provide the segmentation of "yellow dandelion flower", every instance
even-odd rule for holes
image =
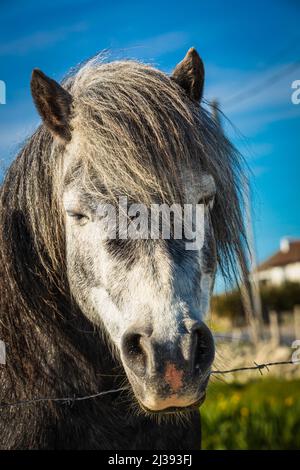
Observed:
[[[288,407],[292,406],[294,403],[294,398],[290,396],[288,397],[286,397],[284,401],[285,405]]]
[[[236,393],[232,395],[231,400],[232,404],[236,404],[239,403],[241,397],[240,394]]]
[[[241,416],[244,417],[248,417],[250,412],[249,413],[249,409],[246,407],[242,407],[240,411]]]
[[[227,407],[227,402],[224,400],[220,400],[218,404],[218,406],[220,409],[221,410],[225,410]]]

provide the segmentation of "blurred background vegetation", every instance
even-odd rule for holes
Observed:
[[[260,294],[262,305],[262,310],[264,318],[267,322],[268,318],[268,311],[272,310],[276,311],[280,316],[280,312],[291,311],[295,306],[300,305],[300,284],[296,282],[292,282],[288,281],[280,285],[266,285],[260,286]],[[237,289],[214,296],[212,300],[212,309],[217,316],[230,318],[236,326],[246,322],[246,315],[240,292],[238,289]]]
[[[201,409],[202,421],[202,449],[257,449],[261,450],[270,449],[300,449],[300,380],[292,380],[288,381],[277,379],[262,378],[245,384],[235,383],[230,384],[222,383],[212,383],[208,392],[208,398]]]
[[[282,365],[263,370],[263,376],[257,371],[241,372],[212,376],[206,400],[201,409],[203,432],[202,445],[203,449],[300,449],[300,364]],[[285,281],[280,283],[259,284],[262,317],[257,325],[258,336],[254,340],[243,297],[238,289],[216,295],[212,299],[211,327],[214,333],[216,342],[216,360],[213,368],[220,370],[252,366],[256,363],[261,363],[292,360],[294,351],[300,351],[300,282]],[[300,360],[300,356],[298,352],[295,360]]]

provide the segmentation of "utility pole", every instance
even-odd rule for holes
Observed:
[[[262,333],[263,322],[262,307],[259,282],[257,271],[257,262],[255,242],[253,226],[252,218],[251,205],[251,193],[249,180],[245,177],[244,198],[244,202],[246,214],[246,228],[247,240],[249,248],[250,254],[250,285],[253,303],[254,316],[259,328],[260,332]]]
[[[221,130],[222,130],[222,126],[219,109],[219,103],[217,99],[214,99],[210,102],[210,106],[212,111],[212,115],[215,122],[220,129]]]

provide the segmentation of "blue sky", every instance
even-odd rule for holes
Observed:
[[[40,122],[31,100],[29,86],[31,70],[36,66],[58,81],[73,66],[104,49],[109,49],[112,58],[136,58],[152,64],[169,73],[191,45],[197,48],[206,65],[205,99],[218,98],[224,112],[236,128],[226,125],[227,132],[245,156],[253,173],[252,180],[256,243],[259,261],[277,249],[281,236],[300,237],[299,203],[300,199],[300,106],[291,103],[291,85],[294,80],[300,80],[300,0],[254,1],[250,2],[213,0],[207,1],[140,1],[112,2],[73,0],[35,1],[0,1],[0,79],[7,83],[7,105],[0,105],[0,162],[6,167],[24,139]]]

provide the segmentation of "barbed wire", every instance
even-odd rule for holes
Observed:
[[[22,400],[14,402],[0,402],[0,410],[11,407],[17,407],[29,405],[42,402],[58,402],[69,405],[75,402],[88,400],[101,397],[107,395],[117,393],[128,390],[128,387],[120,387],[120,388],[109,390],[104,391],[88,395],[81,396],[65,397],[39,397],[26,400]],[[243,367],[235,368],[227,370],[212,370],[210,375],[235,373],[236,372],[258,370],[262,375],[262,370],[265,369],[269,370],[269,367],[283,365],[293,365],[300,364],[300,361],[283,361],[271,362],[260,364],[254,362],[254,366]]]
[[[121,391],[127,390],[129,389],[125,387],[121,387],[121,388],[110,390],[100,392],[89,395],[68,397],[39,397],[26,400],[22,400],[14,402],[0,402],[0,410],[6,408],[11,407],[15,407],[37,403],[42,402],[60,402],[63,404],[70,404],[74,402],[87,400],[114,393],[117,393]]]
[[[269,367],[281,365],[287,365],[291,364],[293,365],[300,364],[300,361],[295,361],[289,360],[291,361],[281,361],[273,362],[258,364],[255,361],[254,364],[256,365],[252,366],[242,367],[230,369],[228,370],[213,370],[210,375],[215,374],[226,374],[243,371],[252,370],[258,370],[262,375],[262,370],[265,369],[269,370]]]

